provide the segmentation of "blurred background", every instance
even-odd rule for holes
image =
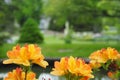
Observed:
[[[11,48],[17,44],[18,44],[22,45],[28,43],[38,44],[42,49],[42,52],[46,57],[55,58],[66,56],[70,56],[70,55],[78,57],[86,58],[93,52],[97,50],[102,48],[111,47],[116,48],[119,52],[120,50],[120,44],[119,46],[120,40],[120,1],[118,0],[0,0],[0,58],[7,58],[6,53],[7,51],[13,49]]]

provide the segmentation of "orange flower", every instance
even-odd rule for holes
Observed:
[[[109,78],[114,79],[115,78],[115,74],[117,73],[109,71],[107,74]]]
[[[94,76],[90,73],[92,73],[91,67],[87,64],[81,59],[73,58],[75,57],[70,56],[70,58],[64,58],[66,57],[61,58],[60,62],[56,61],[58,62],[55,62],[55,68],[53,68],[53,72],[52,70],[51,74],[59,76],[70,75],[71,75],[75,76],[80,77],[78,76],[83,77],[93,78]]]
[[[108,47],[107,49],[102,49],[95,52],[91,54],[89,58],[90,58],[90,65],[92,68],[96,68],[103,67],[104,69],[110,71],[108,73],[108,77],[110,77],[112,79],[119,77],[118,73],[116,72],[119,71],[119,67],[120,55],[118,51],[116,49]],[[115,72],[110,72],[113,71]]]
[[[89,80],[89,77],[83,77],[79,80]]]
[[[109,77],[113,77],[113,73],[112,72],[108,72],[107,74]]]
[[[92,68],[97,68],[101,67],[101,63],[106,63],[108,59],[108,58],[107,54],[104,54],[103,52],[105,49],[101,50],[99,50],[94,52],[89,56],[90,62],[91,63],[89,63]]]
[[[13,72],[9,72],[7,77],[4,78],[4,80],[25,80],[25,72],[23,72],[21,68],[15,68],[17,69],[13,70]],[[28,74],[27,72],[27,80],[36,80],[35,75],[33,72],[29,72]]]
[[[76,59],[71,56],[70,57],[68,61],[68,69],[70,73],[75,74],[77,72],[77,68],[79,65],[77,63]],[[76,66],[76,64],[77,64],[77,65]]]
[[[25,66],[30,66],[31,63],[34,63],[39,65],[45,68],[48,64],[45,60],[44,62],[44,57],[41,53],[41,50],[37,45],[32,44],[26,45],[20,48],[20,46],[18,45],[15,47],[14,47],[12,51],[8,51],[7,54],[7,55],[9,59],[2,62],[5,64],[15,63],[16,64],[21,64]]]
[[[92,53],[89,57],[89,59],[94,60],[97,62],[102,63],[106,63],[108,59],[107,54],[103,54],[103,51],[99,50],[97,51]]]
[[[105,49],[107,50],[105,51],[108,56],[109,59],[114,60],[118,59],[119,55],[120,55],[118,51],[116,49],[112,48],[108,47],[110,48]]]
[[[89,63],[89,65],[93,68],[100,68],[101,66],[101,64],[95,60],[91,60]]]
[[[34,77],[36,77],[35,73],[31,72],[30,71],[27,75],[27,79],[25,80],[36,80],[36,78]]]
[[[61,58],[60,62],[56,61],[55,60],[54,66],[56,67],[52,69],[53,71],[52,70],[51,74],[59,76],[66,74],[67,74],[67,63],[68,65],[67,61],[68,63],[68,58],[63,57],[64,58]]]
[[[89,58],[91,61],[90,60],[90,65],[95,68],[99,68],[101,65],[101,64],[106,63],[107,63],[108,60],[116,60],[120,58],[120,55],[118,51],[113,48],[108,47],[107,49],[102,49],[95,52],[90,55]]]
[[[93,75],[91,75],[92,71],[90,66],[87,64],[81,59],[76,59],[71,56],[70,57],[68,61],[68,71],[71,73],[76,75],[77,76],[86,76],[90,78],[93,78]]]

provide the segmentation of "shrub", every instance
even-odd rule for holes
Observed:
[[[36,22],[32,19],[31,18],[27,20],[24,24],[21,30],[21,33],[20,38],[18,42],[21,43],[43,43],[44,37],[43,39],[43,35],[42,35],[38,26],[37,22]]]
[[[69,43],[67,44],[72,43],[72,38],[73,30],[70,26],[70,29],[68,26],[67,32],[64,39],[66,44],[67,43]]]

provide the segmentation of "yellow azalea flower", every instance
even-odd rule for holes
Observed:
[[[8,51],[7,54],[7,55],[9,59],[2,62],[5,64],[15,63],[16,64],[21,64],[25,66],[30,66],[31,63],[34,63],[39,65],[45,68],[45,67],[49,65],[48,64],[45,60],[44,62],[44,57],[41,52],[41,50],[38,46],[33,44],[28,44],[30,45],[26,45],[20,48],[20,46],[18,45],[15,47],[14,47],[12,51]]]
[[[100,68],[101,66],[101,64],[95,60],[91,60],[89,63],[89,65],[93,68]]]
[[[118,51],[116,49],[112,48],[108,47],[110,48],[107,48],[105,52],[108,56],[109,59],[113,60],[118,59],[119,55],[120,55]]]
[[[68,63],[68,58],[63,57],[63,59],[62,57],[59,63],[59,61],[55,61],[54,66],[56,68],[51,69],[53,70],[51,73],[51,74],[59,76],[67,74],[67,63],[68,65],[67,61]]]
[[[5,64],[9,64],[14,62],[14,61],[19,59],[20,58],[19,54],[20,56],[20,46],[16,45],[18,46],[13,47],[12,51],[8,51],[7,54],[7,55],[9,59],[2,62]]]
[[[93,75],[91,75],[92,71],[91,67],[89,66],[91,65],[86,64],[82,59],[78,59],[74,58],[71,56],[68,61],[68,68],[69,72],[76,75],[77,76],[86,76],[90,78],[93,78]]]
[[[83,64],[82,68],[79,70],[81,71],[80,74],[85,77],[94,78],[94,76],[90,73],[92,73],[92,69],[91,69],[90,65],[86,64]],[[79,68],[78,67],[78,69],[79,69]]]
[[[36,77],[35,73],[31,72],[30,71],[27,75],[27,79],[25,80],[36,80],[36,78],[34,77]]]
[[[89,58],[91,60],[90,63],[93,63],[94,66],[94,63],[98,63],[96,64],[101,63],[105,63],[109,60],[115,60],[119,58],[120,58],[120,55],[118,51],[113,48],[109,48],[105,49],[102,49],[95,52],[90,55]]]
[[[11,72],[8,73],[7,77],[4,78],[4,80],[25,80],[25,72],[23,72],[21,68],[17,68]],[[36,77],[35,73],[31,72],[27,73],[27,77],[26,80],[36,80],[36,78],[34,77]]]
[[[71,56],[68,58],[64,58],[66,57],[61,58],[60,62],[56,61],[54,65],[56,67],[52,69],[54,70],[51,72],[51,74],[59,76],[71,75],[75,77],[76,75],[79,79],[79,75],[81,77],[86,77],[91,78],[95,77],[90,73],[92,73],[92,69],[91,69],[90,65],[86,64],[82,59],[78,59]]]
[[[104,48],[95,52],[91,54],[89,58],[90,58],[90,66],[93,68],[97,68],[102,67],[106,70],[110,72],[108,72],[108,77],[110,77],[112,79],[119,77],[118,73],[119,75],[119,73],[116,72],[119,71],[119,67],[120,55],[118,51],[116,49],[108,47],[109,48],[104,49],[106,48]],[[111,72],[112,71],[114,72]]]
[[[104,53],[100,50],[93,52],[89,57],[89,59],[94,60],[97,62],[102,63],[106,63],[108,59],[108,58],[107,54],[102,54]]]
[[[76,63],[76,59],[71,56],[70,57],[68,61],[68,68],[69,72],[74,74],[78,71],[76,71],[77,66]]]

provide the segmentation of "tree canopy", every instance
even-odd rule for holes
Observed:
[[[52,19],[52,28],[54,25],[54,27],[58,26],[60,27],[64,27],[65,22],[67,21],[71,22],[69,23],[74,26],[74,29],[79,30],[86,28],[84,29],[86,30],[96,30],[97,27],[97,30],[102,29],[102,26],[107,24],[108,25],[114,25],[118,23],[115,22],[110,23],[111,21],[112,20],[118,21],[119,19],[119,13],[120,1],[118,0],[46,0],[48,1],[44,2],[43,8],[43,12],[46,16],[50,16]],[[111,24],[109,24],[107,23],[109,23]]]
[[[13,0],[12,3],[12,4],[14,7],[15,8],[14,13],[15,17],[20,25],[23,25],[25,21],[29,18],[31,18],[35,20],[35,21],[39,23],[41,11],[42,11],[41,8],[42,8],[42,4],[41,0],[30,0],[32,1],[26,0]]]

